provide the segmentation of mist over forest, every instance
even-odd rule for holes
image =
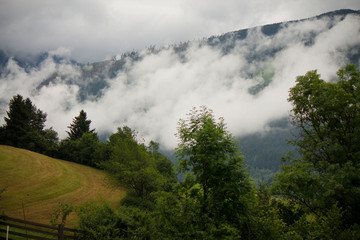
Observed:
[[[344,9],[325,13],[314,17],[242,29],[192,40],[158,46],[152,45],[143,49],[116,53],[102,61],[84,63],[75,60],[84,49],[94,46],[88,54],[81,54],[83,59],[90,59],[105,53],[118,38],[115,32],[109,32],[110,27],[122,19],[115,15],[107,16],[120,8],[117,1],[102,2],[93,0],[86,7],[77,0],[66,6],[56,1],[39,6],[35,1],[31,14],[23,10],[30,6],[25,2],[16,10],[18,2],[3,4],[9,12],[0,15],[3,22],[0,49],[0,200],[0,236],[11,234],[29,237],[27,222],[13,217],[34,220],[51,217],[50,223],[59,231],[57,235],[61,239],[67,216],[78,230],[73,233],[81,239],[337,239],[360,239],[360,103],[360,11]],[[224,14],[235,12],[229,6],[241,6],[231,0],[219,10],[200,1],[191,14],[185,11],[190,4],[167,2],[168,13],[207,18],[206,24],[214,20],[215,28],[241,18]],[[281,18],[280,10],[304,4],[300,10],[295,9],[291,15],[310,9],[302,0],[294,4],[275,1],[256,3],[262,7],[277,3],[274,18]],[[52,39],[60,32],[43,39],[48,27],[58,23],[61,31],[66,32],[68,24],[73,20],[74,24],[60,41]],[[155,6],[145,6],[141,11],[130,11],[138,22],[128,26],[142,26],[139,13],[155,9],[156,17],[163,16]],[[68,37],[78,35],[77,42],[97,32],[95,41],[84,42],[84,47],[71,49],[79,44]],[[38,47],[42,49],[67,41],[70,47],[60,47],[30,55]],[[30,34],[24,19],[38,23]],[[29,45],[18,37],[37,35]],[[166,30],[169,25],[143,23],[144,28],[153,25]],[[49,12],[55,5],[59,15],[49,19]],[[74,18],[67,18],[74,9],[81,9],[81,13]],[[96,41],[105,35],[114,39],[107,39],[99,46]],[[73,35],[79,23],[83,23],[82,33]],[[314,1],[310,13],[319,7],[321,1]],[[90,200],[93,191],[100,203]],[[335,10],[335,0],[326,6]],[[263,9],[255,16],[270,14]],[[128,7],[140,6],[130,1]],[[9,222],[26,223],[24,227]],[[75,185],[86,191],[84,196]],[[251,10],[251,3],[243,3]],[[29,51],[20,51],[30,45]],[[110,189],[100,190],[100,185]],[[92,18],[95,11],[99,18]],[[22,229],[18,234],[13,228]],[[124,40],[134,39],[132,35]]]
[[[268,133],[272,133],[271,139],[280,139],[285,142],[290,135],[287,120],[291,106],[287,101],[289,89],[294,86],[296,77],[316,68],[323,79],[330,80],[335,78],[337,70],[349,62],[359,65],[360,43],[358,24],[360,20],[359,11],[339,10],[308,19],[279,23],[226,33],[222,35],[165,46],[152,46],[140,51],[120,53],[105,61],[85,64],[78,63],[71,58],[71,50],[61,47],[57,49],[34,56],[13,56],[4,51],[0,51],[0,114],[2,123],[11,97],[18,94],[31,98],[36,106],[48,114],[46,125],[58,132],[60,138],[66,137],[67,126],[80,110],[84,109],[100,137],[104,140],[119,127],[126,126],[136,129],[146,141],[154,140],[160,143],[161,149],[171,151],[177,144],[175,135],[178,121],[193,107],[204,105],[213,110],[216,117],[224,117],[230,131],[246,145],[252,141],[249,137],[253,136],[261,141]]]

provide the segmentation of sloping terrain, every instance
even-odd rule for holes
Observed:
[[[113,206],[117,206],[122,198],[126,194],[125,190],[111,188],[107,182],[105,173],[99,170],[86,166],[52,158],[26,150],[5,146],[0,146],[0,189],[7,188],[1,195],[0,204],[0,214],[3,210],[7,216],[23,219],[25,214],[26,220],[49,224],[53,210],[57,206],[59,202],[70,203],[75,206],[88,201],[101,202],[106,201]],[[76,221],[76,214],[71,214],[67,222],[68,226],[74,225]]]
[[[204,105],[213,110],[216,116],[224,118],[236,138],[240,140],[240,149],[244,156],[254,178],[264,175],[262,170],[274,173],[279,168],[281,156],[293,149],[286,142],[292,139],[294,130],[287,121],[291,106],[287,101],[289,89],[295,85],[296,77],[303,75],[308,71],[317,69],[323,80],[336,81],[336,71],[350,63],[360,66],[360,29],[355,27],[360,25],[360,11],[342,9],[306,19],[283,22],[234,31],[211,37],[162,47],[151,47],[141,50],[119,54],[110,59],[99,62],[84,64],[74,62],[67,56],[45,53],[31,57],[14,56],[0,49],[0,119],[6,115],[9,100],[20,92],[31,98],[36,106],[47,113],[47,126],[52,126],[59,134],[60,139],[67,137],[65,123],[69,123],[81,106],[89,115],[101,140],[105,141],[118,126],[129,126],[137,131],[148,140],[155,140],[160,143],[160,149],[171,154],[176,145],[174,135],[177,120],[183,117],[190,108]]]

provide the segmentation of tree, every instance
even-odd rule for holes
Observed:
[[[91,133],[84,133],[81,138],[76,140],[64,139],[60,142],[57,153],[56,157],[61,159],[78,163],[98,168],[100,167],[101,162],[107,160],[108,156],[108,148],[106,143],[100,142],[97,133],[93,132]]]
[[[126,126],[118,129],[117,133],[112,134],[109,138],[109,160],[102,163],[102,166],[116,182],[132,190],[135,196],[143,200],[147,199],[150,195],[150,193],[161,189],[166,182],[164,176],[157,170],[155,160],[147,150],[146,146],[137,139],[137,133]]]
[[[1,143],[24,148],[31,150],[44,153],[52,150],[57,143],[57,133],[50,129],[44,130],[47,115],[40,110],[33,104],[29,98],[24,99],[21,95],[18,94],[11,99],[9,103],[9,111],[7,111],[7,117],[4,118],[6,124],[2,127],[1,134]]]
[[[43,149],[42,153],[46,155],[54,157],[57,154],[59,141],[58,134],[51,126],[49,129],[45,129],[43,132],[42,137],[41,143],[42,141],[42,149]]]
[[[148,151],[151,155],[155,161],[155,165],[157,170],[164,176],[167,183],[166,186],[167,184],[166,190],[170,190],[172,186],[176,183],[177,179],[177,177],[174,170],[174,165],[168,157],[159,152],[159,148],[160,144],[156,142],[152,141],[150,141],[149,145],[147,148]]]
[[[297,139],[292,142],[299,150],[302,158],[292,160],[290,165],[284,166],[282,172],[276,176],[273,187],[274,193],[286,198],[299,202],[322,220],[327,216],[329,209],[336,205],[342,210],[343,228],[347,228],[355,223],[360,224],[360,218],[358,214],[360,209],[360,155],[360,72],[353,65],[349,65],[337,72],[339,78],[337,82],[325,82],[316,71],[311,71],[302,76],[297,77],[296,86],[290,89],[289,101],[293,104],[291,119],[294,125],[300,129],[300,133]]]
[[[94,205],[96,204],[88,202],[77,207],[77,214],[79,217],[79,221],[80,235],[81,239],[96,240],[100,239],[105,240],[119,240],[128,237],[128,233],[130,226],[129,219],[122,219],[120,215],[114,210],[106,204],[102,206]]]
[[[70,203],[58,202],[58,206],[53,208],[53,210],[52,215],[51,213],[52,218],[50,221],[50,222],[53,226],[57,226],[60,224],[65,225],[67,217],[75,210],[74,206]]]
[[[100,162],[102,162],[107,156],[107,148],[105,143],[100,143],[99,138],[97,134],[94,129],[90,130],[91,120],[87,120],[87,116],[85,111],[81,110],[78,116],[74,118],[72,123],[67,127],[71,130],[68,133],[68,138],[61,141],[59,145],[58,153],[57,157],[70,161],[75,162],[94,167],[99,167]]]
[[[86,112],[83,111],[85,110],[81,110],[78,116],[74,118],[72,123],[67,127],[71,130],[68,132],[67,132],[69,136],[67,137],[71,140],[77,140],[81,138],[84,133],[92,133],[96,130],[94,129],[90,130],[90,128],[91,120],[87,120],[87,116]]]
[[[243,157],[237,149],[237,143],[233,136],[227,131],[226,126],[222,117],[217,123],[213,116],[212,111],[203,106],[198,110],[195,108],[191,111],[186,120],[180,119],[178,126],[178,131],[177,136],[180,141],[176,150],[176,154],[179,159],[179,168],[181,172],[191,171],[194,176],[196,184],[200,184],[202,193],[200,200],[202,207],[202,213],[212,218],[218,223],[226,221],[232,224],[238,225],[244,223],[250,211],[254,196],[253,187],[249,177],[245,170]]]

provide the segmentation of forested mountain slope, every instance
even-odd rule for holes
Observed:
[[[359,66],[360,60],[360,33],[357,27],[360,22],[360,11],[350,10],[338,10],[307,19],[278,23],[230,32],[217,36],[185,42],[168,46],[155,46],[142,50],[117,54],[110,59],[94,63],[82,64],[74,62],[69,55],[61,55],[59,51],[43,53],[36,56],[13,56],[0,50],[0,115],[4,116],[10,98],[20,92],[31,97],[38,107],[48,113],[48,122],[59,134],[60,138],[65,137],[68,123],[80,109],[85,109],[93,123],[100,137],[104,140],[118,127],[126,125],[136,130],[146,139],[153,139],[160,143],[162,150],[172,151],[176,145],[175,133],[177,120],[191,108],[204,105],[214,110],[216,116],[223,117],[228,120],[230,130],[240,141],[242,151],[250,168],[275,171],[279,165],[278,159],[289,150],[294,150],[285,143],[291,139],[293,131],[287,121],[291,104],[287,103],[289,89],[294,86],[296,77],[317,68],[324,79],[336,79],[336,71],[350,62]]]

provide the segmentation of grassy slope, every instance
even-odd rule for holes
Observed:
[[[9,216],[24,219],[23,206],[24,205],[26,220],[49,224],[53,210],[60,202],[71,203],[75,206],[87,201],[101,202],[105,200],[112,206],[116,207],[119,203],[120,199],[125,196],[126,192],[120,189],[113,189],[109,187],[106,181],[104,172],[93,168],[78,164],[52,158],[26,150],[5,146],[0,146],[0,189],[6,188],[0,200],[0,214],[3,210]],[[76,214],[71,214],[67,222],[67,226],[74,226],[76,221]]]

